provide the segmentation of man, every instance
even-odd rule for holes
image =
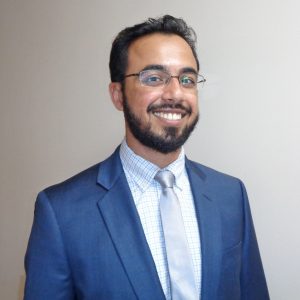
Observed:
[[[62,183],[47,189],[39,194],[36,204],[34,221],[26,256],[26,279],[25,299],[174,299],[200,299],[204,300],[225,299],[231,300],[240,299],[264,300],[269,298],[246,193],[243,184],[237,179],[208,168],[187,159],[182,147],[198,121],[198,88],[206,80],[199,74],[199,64],[195,48],[195,34],[182,19],[166,16],[151,20],[122,30],[113,42],[110,59],[111,83],[109,87],[112,101],[117,109],[124,112],[125,124],[125,140],[108,159]]]

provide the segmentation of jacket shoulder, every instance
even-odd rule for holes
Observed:
[[[90,193],[97,188],[97,176],[99,169],[100,163],[99,163],[61,182],[54,185],[50,186],[43,190],[40,194],[45,194],[49,200],[54,201],[57,199],[67,199],[79,197],[84,194],[88,191]]]
[[[199,163],[188,159],[186,161],[187,168],[188,170],[196,172],[202,179],[208,181],[208,182],[213,181],[221,183],[241,183],[241,180],[238,178],[228,174],[222,172],[212,168]]]
[[[104,188],[98,184],[99,178],[103,177],[107,177],[111,175],[111,173],[117,173],[117,171],[113,170],[113,166],[118,164],[118,147],[115,152],[109,157],[99,163],[98,163],[60,183],[51,186],[47,188],[42,192],[46,194],[49,198],[67,196],[71,195],[76,196],[93,194],[93,192],[99,192],[99,189]]]

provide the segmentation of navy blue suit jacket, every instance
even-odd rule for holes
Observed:
[[[60,184],[48,188],[39,194],[36,204],[34,220],[25,260],[26,277],[25,300],[60,300],[86,299],[131,300],[135,299],[146,300],[161,300],[165,299],[152,256],[122,167],[117,149],[113,155],[104,161]],[[186,159],[186,166],[194,198],[201,239],[202,271],[202,300],[219,300],[223,299],[234,300],[242,299],[261,300],[269,299],[267,288],[244,185],[237,179],[223,174]]]

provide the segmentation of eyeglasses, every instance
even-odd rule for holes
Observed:
[[[170,80],[173,78],[177,78],[181,86],[188,89],[196,89],[199,82],[201,87],[207,80],[201,75],[194,72],[184,72],[177,76],[169,74],[167,71],[161,70],[150,69],[148,70],[144,70],[137,73],[129,74],[124,76],[124,78],[135,76],[138,76],[141,85],[151,87],[163,87],[169,84]]]

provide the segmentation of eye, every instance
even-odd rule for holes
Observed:
[[[163,73],[158,71],[151,70],[147,70],[145,71],[140,73],[140,80],[143,85],[150,86],[159,86],[163,85],[165,81],[165,77]]]
[[[151,84],[153,83],[154,84],[160,82],[162,82],[162,78],[160,76],[156,75],[150,75],[146,77],[146,79],[145,77],[143,81]]]
[[[181,85],[188,88],[191,87],[195,87],[195,86],[197,82],[197,77],[196,75],[191,73],[192,74],[182,74],[180,77],[180,81]]]

